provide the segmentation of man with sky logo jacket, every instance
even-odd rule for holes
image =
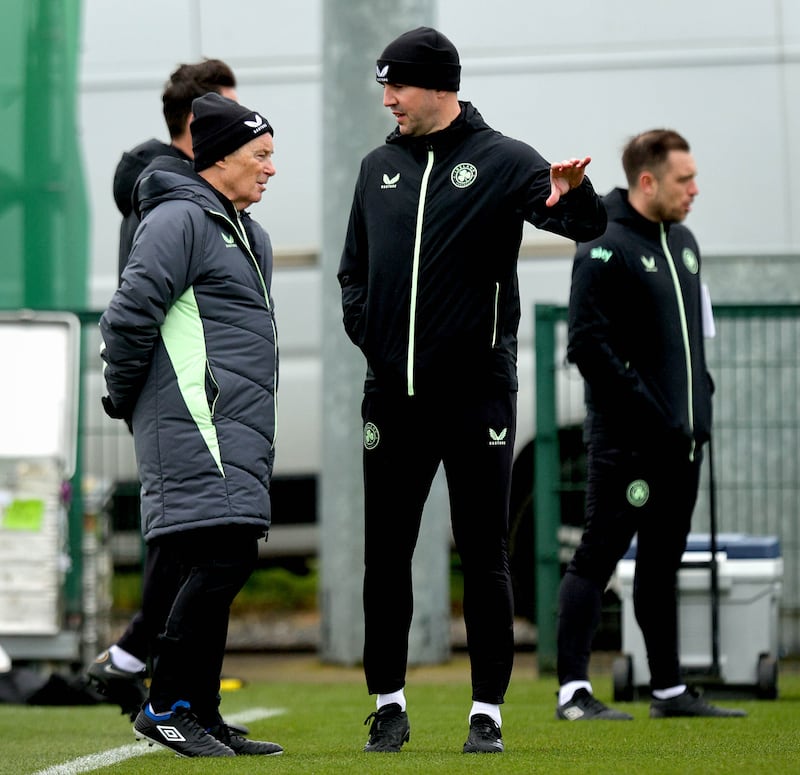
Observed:
[[[579,245],[574,260],[569,309],[568,359],[577,365],[585,381],[587,416],[585,427],[588,455],[585,530],[559,588],[558,673],[560,685],[556,717],[565,720],[632,720],[629,714],[607,707],[593,695],[588,670],[592,639],[600,618],[602,594],[618,562],[637,534],[637,553],[633,595],[635,615],[644,637],[651,676],[651,717],[742,716],[742,712],[713,706],[684,684],[680,674],[677,627],[677,573],[685,547],[697,494],[703,446],[710,436],[712,383],[705,364],[703,320],[710,321],[710,307],[700,281],[700,251],[693,235],[682,223],[697,195],[696,166],[687,141],[673,130],[655,129],[630,139],[621,158],[629,189],[616,189],[604,198],[610,224],[602,237]]]
[[[243,211],[260,200],[273,174],[273,129],[264,116],[214,92],[193,100],[191,128],[195,164],[168,156],[155,159],[139,177],[133,196],[142,217],[120,285],[101,319],[107,413],[132,424],[141,489],[142,530],[150,553],[158,553],[161,563],[174,563],[182,573],[170,575],[160,592],[172,606],[156,645],[149,698],[134,721],[135,736],[169,748],[183,757],[281,754],[278,744],[245,739],[225,725],[219,713],[219,688],[231,603],[257,563],[258,543],[270,527],[269,489],[274,457],[277,369],[277,341],[271,293],[272,251],[268,234]]]
[[[378,696],[365,752],[398,752],[410,736],[404,691],[412,608],[411,563],[425,501],[438,466],[443,462],[448,484],[453,534],[464,572],[464,612],[472,671],[472,699],[465,753],[494,753],[503,751],[500,708],[509,681],[513,658],[513,604],[507,551],[509,491],[516,422],[516,352],[520,306],[516,268],[524,221],[578,241],[600,236],[606,225],[605,209],[584,173],[590,157],[550,164],[531,147],[491,129],[471,103],[459,101],[460,67],[458,51],[449,39],[434,29],[423,27],[405,33],[389,44],[377,61],[376,76],[383,89],[383,102],[398,124],[385,143],[364,158],[358,178],[339,272],[346,332],[367,358],[367,372],[362,410],[365,490],[364,666],[368,691]]]

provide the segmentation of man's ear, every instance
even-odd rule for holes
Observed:
[[[643,170],[639,176],[638,187],[640,191],[647,195],[651,195],[657,186],[657,180],[653,173],[647,170]]]

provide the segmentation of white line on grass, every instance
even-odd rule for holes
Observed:
[[[135,743],[85,756],[38,771],[35,775],[77,775],[113,765],[125,760],[146,754],[164,750],[163,748],[148,745],[141,741]],[[273,717],[285,713],[285,709],[275,708],[252,708],[225,717],[231,723],[247,723]]]

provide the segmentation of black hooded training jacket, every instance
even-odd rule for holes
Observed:
[[[156,139],[150,139],[123,154],[116,168],[113,181],[113,193],[115,202],[121,215],[118,263],[118,273],[120,278],[127,262],[135,233],[140,221],[138,214],[134,208],[133,195],[135,184],[139,176],[153,159],[162,156],[170,156],[184,160],[191,160],[184,153],[172,144],[166,144]]]
[[[668,446],[689,452],[710,438],[712,382],[705,363],[699,248],[690,230],[678,223],[655,223],[641,216],[629,203],[626,189],[615,189],[603,199],[610,219],[604,236],[578,246],[575,256],[570,297],[568,359],[577,365],[586,383],[587,433],[640,449]]]
[[[470,103],[461,103],[461,114],[447,129],[424,136],[403,136],[397,128],[381,146],[364,157],[355,190],[345,244],[338,275],[342,290],[345,330],[366,356],[368,367],[365,390],[410,395],[458,390],[516,390],[517,330],[521,313],[516,268],[524,221],[575,240],[586,240],[602,234],[606,224],[605,211],[588,178],[551,208],[544,206],[550,192],[549,164],[534,148],[491,129]]]

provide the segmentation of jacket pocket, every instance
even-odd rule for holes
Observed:
[[[220,390],[219,385],[214,376],[210,364],[206,360],[205,392],[209,410],[211,417],[214,417],[216,403],[220,395]]]

